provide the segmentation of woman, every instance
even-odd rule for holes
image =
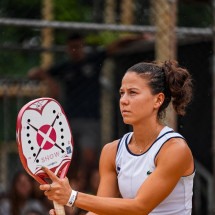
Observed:
[[[11,188],[8,197],[2,198],[0,201],[0,215],[25,215],[29,213],[27,212],[33,212],[33,211],[41,214],[45,214],[47,211],[41,202],[34,198],[33,187],[33,182],[31,178],[27,173],[22,171],[18,171],[14,176],[12,182]]]
[[[174,109],[178,115],[184,115],[186,106],[190,102],[192,95],[192,82],[191,77],[187,70],[178,66],[176,61],[167,61],[162,64],[154,63],[140,63],[135,65],[128,69],[123,78],[120,90],[120,108],[124,123],[132,125],[134,131],[124,135],[121,139],[105,145],[102,151],[100,161],[100,184],[98,189],[97,196],[90,195],[75,191],[70,187],[67,179],[58,179],[52,172],[45,168],[44,169],[53,181],[52,185],[41,185],[40,189],[45,191],[45,195],[51,200],[54,200],[63,205],[75,206],[83,209],[89,211],[88,215],[92,214],[123,215],[143,215],[147,214],[154,215],[183,215],[191,214],[192,206],[192,193],[194,173],[194,162],[192,154],[184,138],[163,123],[164,113],[171,100]],[[50,214],[54,214],[54,210],[50,210]]]

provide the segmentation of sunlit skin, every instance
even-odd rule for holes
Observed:
[[[114,215],[112,214],[123,215],[147,215],[161,202],[169,195],[182,176],[186,176],[192,174],[194,170],[194,164],[192,154],[189,148],[184,140],[179,138],[172,138],[162,147],[155,161],[156,168],[144,182],[139,189],[134,199],[124,199],[120,197],[117,178],[115,162],[118,143],[119,139],[105,145],[101,153],[99,169],[100,175],[100,181],[97,196],[90,195],[80,192],[75,202],[75,206],[91,212],[87,213],[88,215],[99,214]],[[153,95],[149,86],[147,79],[132,71],[125,74],[120,89],[120,108],[124,123],[132,125],[136,142],[144,151],[148,149],[163,127],[163,125],[158,118],[157,113],[165,98],[163,92]],[[41,185],[40,188],[50,200],[54,200],[63,205],[67,203],[72,189],[67,179],[60,179],[49,170],[45,168],[44,170],[49,175],[53,182],[51,191],[45,192],[51,187],[48,185]],[[128,146],[133,153],[138,153],[134,143],[133,137]],[[55,214],[53,209],[49,214]]]
[[[158,111],[164,100],[164,94],[160,93],[153,95],[150,88],[148,84],[148,79],[143,77],[138,74],[134,72],[127,72],[123,78],[121,86],[119,91],[120,93],[120,109],[123,119],[124,123],[132,125],[135,133],[135,138],[138,143],[142,143],[143,147],[148,144],[148,140],[150,141],[152,135],[155,138],[164,125],[161,124],[157,116]],[[129,144],[131,148],[133,144]],[[152,134],[152,130],[154,133],[156,134]]]
[[[120,90],[119,89],[120,95],[120,108],[123,119],[126,124],[136,125],[140,123],[148,121],[148,120],[153,118],[154,121],[157,117],[157,112],[163,101],[164,97],[162,93],[154,95],[152,95],[151,90],[148,85],[148,81],[147,79],[142,77],[136,73],[134,72],[130,72],[126,73],[122,80],[122,84]]]

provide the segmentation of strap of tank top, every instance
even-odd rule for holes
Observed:
[[[170,132],[172,131],[167,132],[165,133],[156,140],[157,143],[153,146],[155,147],[154,160],[155,161],[156,156],[157,156],[161,149],[163,145],[171,139],[174,138],[180,138],[185,140],[186,141],[184,137],[180,134],[174,131]]]

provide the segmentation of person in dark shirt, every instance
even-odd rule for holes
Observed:
[[[105,49],[98,51],[85,52],[85,48],[83,39],[80,35],[76,34],[72,35],[68,38],[68,53],[70,58],[64,62],[53,66],[47,71],[50,76],[62,83],[64,99],[64,105],[65,111],[69,119],[74,119],[78,118],[87,119],[99,119],[99,101],[100,85],[99,81],[100,73],[102,66],[104,60],[106,56],[106,51]]]

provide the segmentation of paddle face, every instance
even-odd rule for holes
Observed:
[[[55,100],[51,98],[40,98],[32,101],[26,104],[20,111],[17,118],[16,134],[17,140],[18,149],[21,161],[23,166],[30,175],[41,184],[48,183],[48,176],[43,172],[42,167],[46,167],[56,174],[57,176],[62,178],[65,177],[71,161],[73,152],[73,140],[71,130],[68,121],[64,112],[62,108],[59,103]]]

